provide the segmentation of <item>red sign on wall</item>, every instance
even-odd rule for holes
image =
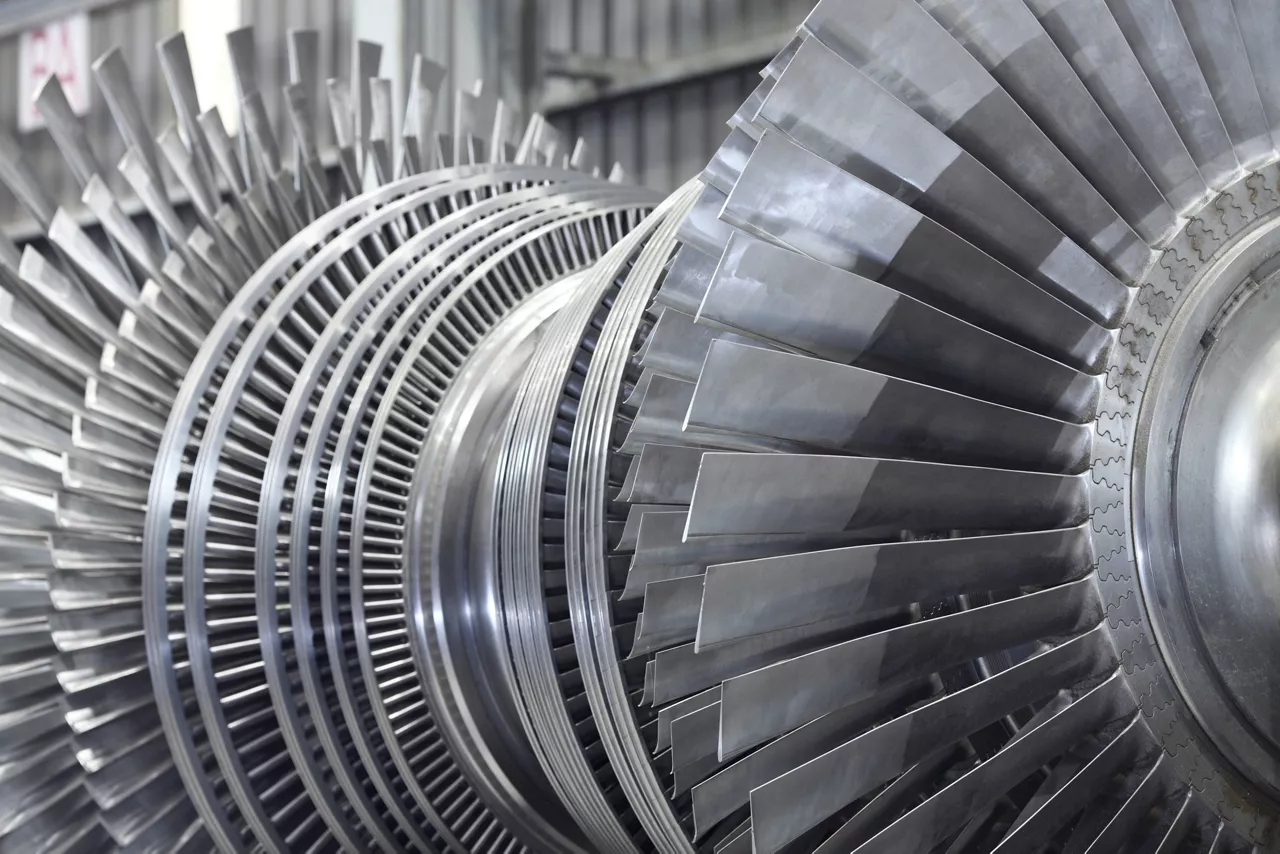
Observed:
[[[21,36],[19,48],[19,105],[18,126],[21,131],[29,131],[44,127],[44,121],[34,104],[34,98],[48,76],[57,74],[72,110],[79,115],[87,113],[90,102],[90,74],[88,19],[87,13],[79,13],[25,31]]]

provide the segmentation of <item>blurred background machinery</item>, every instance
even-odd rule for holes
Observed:
[[[399,104],[416,53],[445,67],[454,86],[466,87],[479,80],[524,115],[540,110],[569,138],[583,137],[601,162],[619,162],[635,182],[665,192],[700,171],[724,137],[724,123],[757,83],[757,70],[785,44],[810,5],[803,0],[377,0],[365,3],[348,0],[237,0],[210,4],[195,0],[86,0],[54,3],[14,0],[0,5],[0,75],[13,83],[0,91],[0,115],[12,127],[34,91],[19,92],[22,33],[70,16],[86,15],[87,61],[117,46],[131,69],[146,123],[157,129],[174,120],[173,107],[155,56],[155,43],[175,31],[202,32],[202,39],[189,38],[202,102],[218,102],[224,115],[234,116],[235,89],[222,35],[243,25],[255,28],[251,52],[265,105],[287,151],[291,136],[281,88],[290,79],[285,34],[292,28],[316,29],[321,77],[350,73],[354,42],[364,38],[383,47],[378,76],[391,80]],[[77,205],[80,193],[47,133],[20,134],[15,138],[34,174],[59,203]],[[104,163],[114,163],[124,151],[100,93],[90,84],[86,135]],[[0,192],[0,229],[18,239],[40,231],[13,199]],[[322,121],[316,129],[322,160],[333,158],[332,128]],[[442,106],[442,122],[452,122],[452,102]]]
[[[1280,352],[1280,9],[1268,0],[823,0],[782,26],[785,8],[744,3],[335,4],[333,18],[284,21],[291,7],[201,3],[14,6],[14,128],[0,135],[0,181],[16,202],[0,247],[0,852],[495,852],[1232,854],[1280,848],[1279,590]]]

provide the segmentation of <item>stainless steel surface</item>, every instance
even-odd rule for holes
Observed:
[[[1164,224],[1144,218],[1122,219],[1097,189],[1077,170],[998,82],[919,6],[908,0],[878,0],[863,10],[849,0],[825,0],[817,5],[804,24],[805,30],[879,83],[966,149],[1038,207],[1079,244],[1089,249],[1127,284],[1139,278],[1146,260],[1145,242],[1159,239]]]
[[[945,228],[777,134],[766,132],[724,205],[724,220],[748,233],[779,243],[816,259],[882,283],[977,325],[992,326],[1005,336],[1080,368],[1096,370],[1110,340],[1107,330],[1040,289]],[[772,178],[785,162],[793,179],[780,187]]]
[[[756,119],[781,130],[808,149],[926,214],[1046,289],[1107,325],[1113,325],[1125,305],[1125,288],[1098,263],[980,163],[911,110],[816,40],[806,39],[761,106]],[[824,110],[809,95],[817,85],[825,89]],[[840,89],[830,85],[832,80],[843,81]]]
[[[1267,555],[1275,546],[1269,521],[1271,500],[1258,486],[1268,478],[1271,432],[1267,413],[1270,381],[1265,375],[1272,348],[1268,317],[1274,312],[1272,258],[1277,246],[1274,222],[1255,229],[1211,267],[1179,318],[1173,338],[1155,367],[1159,381],[1142,416],[1150,431],[1165,430],[1175,440],[1166,448],[1144,440],[1143,455],[1158,464],[1144,466],[1142,480],[1135,480],[1135,531],[1147,554],[1143,587],[1170,604],[1155,613],[1153,624],[1171,653],[1170,668],[1196,719],[1219,750],[1256,783],[1275,791],[1280,775],[1272,725],[1268,667],[1273,641],[1266,615],[1272,598]]]
[[[1219,674],[1250,721],[1273,741],[1277,739],[1264,662],[1275,659],[1272,629],[1276,594],[1272,569],[1279,544],[1273,534],[1278,511],[1270,484],[1275,480],[1273,417],[1276,405],[1271,377],[1276,351],[1273,334],[1276,301],[1269,287],[1252,296],[1237,310],[1245,312],[1219,329],[1195,380],[1184,416],[1177,454],[1176,511],[1181,558],[1201,632]],[[1206,509],[1205,495],[1214,496]]]
[[[875,610],[971,592],[988,583],[1010,588],[1051,586],[1086,574],[1093,561],[1087,530],[1082,526],[1039,532],[857,546],[712,565],[707,569],[697,636],[699,648],[766,632],[835,619],[846,613]]]
[[[1280,197],[1267,34],[1280,30],[1280,10],[1243,0],[1212,9],[1197,0],[823,1],[768,67],[709,166],[665,202],[620,183],[591,140],[565,138],[538,114],[522,127],[489,83],[457,91],[419,57],[404,105],[392,103],[375,44],[357,45],[350,74],[321,85],[318,34],[300,31],[289,43],[288,136],[266,106],[278,82],[255,63],[248,30],[230,39],[244,122],[237,137],[197,101],[182,37],[161,45],[180,120],[154,142],[118,61],[99,66],[128,149],[117,168],[150,215],[131,219],[100,157],[51,87],[43,98],[71,173],[110,239],[100,243],[1,145],[0,177],[49,231],[42,246],[0,246],[0,567],[0,848],[26,851],[1185,852],[1275,850],[1280,803],[1280,732],[1275,725],[1275,368]],[[342,150],[336,173],[320,168],[318,125],[333,124]],[[176,210],[157,173],[163,161],[193,201],[190,219]]]

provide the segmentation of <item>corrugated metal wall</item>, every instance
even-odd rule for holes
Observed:
[[[619,162],[635,182],[667,192],[701,170],[728,132],[724,124],[760,80],[753,70],[739,70],[631,96],[553,113],[552,120],[564,133],[585,139],[602,163]]]
[[[723,124],[758,81],[759,58],[692,79],[646,87],[628,94],[595,101],[588,84],[542,78],[540,56],[547,51],[628,61],[643,69],[660,69],[677,58],[713,54],[718,50],[796,27],[813,0],[400,0],[402,80],[416,51],[452,69],[451,85],[469,87],[480,77],[523,111],[545,102],[562,105],[550,115],[567,136],[584,136],[601,163],[621,162],[635,181],[660,189],[670,189],[700,170],[727,132]],[[325,76],[349,74],[358,0],[242,0],[245,22],[256,27],[260,84],[281,136],[282,151],[291,152],[280,89],[289,77],[284,36],[290,28],[307,27],[321,31],[321,58]],[[153,128],[172,121],[173,110],[159,71],[154,44],[179,28],[178,0],[97,0],[90,19],[91,56],[96,57],[112,46],[121,46]],[[46,131],[15,135],[32,169],[60,202],[76,209],[79,193]],[[108,110],[95,87],[87,126],[91,143],[104,164],[115,164],[124,151]],[[17,110],[17,35],[0,40],[0,124],[15,126]],[[32,223],[0,186],[0,228],[19,237],[32,232]],[[332,135],[327,122],[320,122],[322,147]],[[383,75],[396,73],[384,64]]]
[[[757,73],[762,63],[753,59],[741,67],[724,69],[710,75],[551,113],[556,125],[571,135],[581,135],[605,162],[619,161],[640,183],[668,191],[698,172],[728,133],[724,123],[760,81]],[[657,68],[677,57],[714,53],[722,49],[795,30],[815,0],[541,0],[547,50],[593,57],[632,60]],[[547,98],[557,97],[555,81],[548,81]]]

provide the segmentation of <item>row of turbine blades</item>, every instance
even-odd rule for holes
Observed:
[[[499,803],[478,780],[485,767],[462,767],[418,659],[407,640],[409,618],[406,503],[432,419],[473,353],[497,325],[548,286],[565,281],[591,264],[644,216],[651,194],[559,169],[519,164],[490,164],[413,176],[338,206],[284,247],[245,284],[184,379],[153,474],[143,557],[143,596],[152,661],[167,665],[152,673],[157,698],[174,718],[169,740],[208,830],[225,851],[256,843],[273,850],[343,849],[570,850],[564,831],[533,811]],[[230,798],[217,797],[224,781]]]
[[[317,219],[378,186],[406,186],[325,221],[341,224],[415,188],[422,192],[370,240],[389,254],[431,222],[449,222],[456,232],[495,211],[464,212],[500,192],[524,205],[511,222],[560,205],[592,206],[596,197],[616,200],[610,227],[624,228],[640,202],[600,189],[599,168],[580,140],[570,149],[540,115],[522,127],[509,107],[486,90],[458,91],[450,131],[437,129],[445,70],[420,56],[413,61],[401,139],[392,138],[391,82],[378,78],[380,46],[359,42],[350,78],[321,79],[318,32],[292,31],[288,41],[290,83],[283,89],[293,154],[283,153],[256,79],[253,31],[245,28],[227,36],[240,102],[239,139],[228,133],[217,109],[199,109],[186,42],[180,33],[157,46],[178,122],[157,135],[147,122],[120,51],[112,49],[92,65],[96,82],[124,143],[126,153],[114,168],[100,162],[55,75],[44,84],[35,100],[98,228],[85,227],[76,212],[59,206],[36,180],[13,139],[0,133],[0,178],[48,238],[44,251],[0,238],[0,597],[4,716],[0,717],[0,850],[56,852],[240,850],[253,844],[248,819],[211,827],[209,817],[233,814],[244,780],[225,777],[202,721],[191,724],[202,747],[186,756],[174,754],[174,740],[206,695],[192,693],[187,630],[178,618],[171,630],[144,615],[143,542],[151,485],[171,409],[183,399],[184,379],[204,365],[222,380],[231,365],[220,350],[211,364],[202,354],[229,306],[240,306],[249,281],[276,288],[320,250]],[[338,843],[318,812],[290,789],[297,802],[281,806],[280,791],[290,786],[283,744],[254,746],[256,783],[271,788],[296,837],[268,836],[262,844],[282,850],[327,850]],[[292,348],[279,363],[272,354],[244,429],[263,436],[262,418],[289,387],[276,372],[298,355]],[[417,806],[396,805],[421,850],[442,850],[451,823],[436,831]],[[230,614],[207,630],[242,634],[253,596],[233,587],[218,593]],[[341,287],[362,277],[371,254],[340,257],[323,281]],[[219,676],[266,700],[262,673],[239,663]],[[157,670],[187,686],[171,708],[157,703],[151,682]],[[327,290],[318,305],[307,299],[299,329],[304,348],[313,344]],[[241,577],[224,552],[211,568],[216,586]],[[172,575],[152,579],[164,591],[182,580],[181,553],[174,553]],[[331,123],[337,151],[319,150],[319,122]],[[280,281],[254,276],[259,267],[278,256]],[[189,486],[166,497],[186,508]],[[189,476],[195,455],[175,462]]]
[[[241,145],[196,104],[182,38],[160,45],[179,123],[153,143],[116,54],[97,64],[103,90],[129,148],[118,170],[148,212],[145,230],[126,215],[53,82],[39,102],[107,237],[100,243],[50,202],[0,143],[0,177],[49,231],[49,253],[0,245],[4,504],[8,651],[15,663],[0,843],[14,850],[434,851],[1229,852],[1265,844],[1269,827],[1243,798],[1225,808],[1207,779],[1191,777],[1161,728],[1160,688],[1135,656],[1150,648],[1131,577],[1101,571],[1124,544],[1108,435],[1098,424],[1127,392],[1108,372],[1117,349],[1143,350],[1125,318],[1160,286],[1159,252],[1190,222],[1208,246],[1279,206],[1280,95],[1271,43],[1280,37],[1280,9],[1263,0],[822,0],[730,123],[731,134],[704,173],[664,202],[600,178],[580,144],[568,155],[537,116],[518,140],[507,108],[484,95],[460,94],[451,135],[432,133],[441,72],[417,62],[398,155],[389,138],[391,108],[373,45],[358,49],[352,80],[327,85],[338,153],[329,172],[308,130],[319,108],[313,33],[294,34],[288,104],[298,150],[287,168],[257,92],[244,31],[229,39],[243,101]],[[511,386],[510,410],[479,473],[492,555],[447,568],[489,588],[489,599],[447,598],[424,555],[444,514],[425,464],[456,434],[480,374]],[[161,162],[193,201],[188,221],[167,200]]]
[[[1122,614],[1101,582],[1124,534],[1103,414],[1118,412],[1125,391],[1107,371],[1116,348],[1143,349],[1124,321],[1139,299],[1163,298],[1160,253],[1183,228],[1202,229],[1210,246],[1279,205],[1280,92],[1272,40],[1280,35],[1280,8],[1260,0],[822,0],[731,122],[731,133],[706,170],[604,258],[531,362],[506,441],[502,544],[505,610],[519,682],[559,793],[597,850],[741,852],[1234,851],[1266,846],[1269,818],[1244,791],[1235,810],[1202,789],[1152,716],[1159,689],[1133,656],[1148,645],[1131,585]]]

